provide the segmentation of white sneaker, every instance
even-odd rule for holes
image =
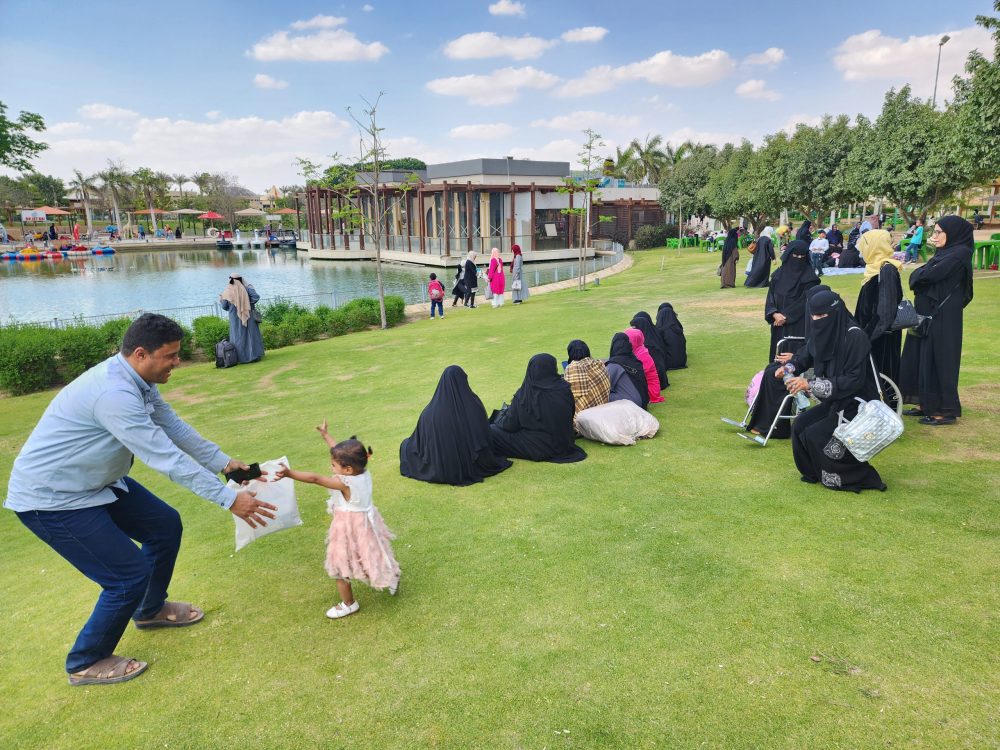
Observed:
[[[348,605],[343,602],[341,602],[331,608],[326,612],[326,616],[331,619],[337,619],[348,616],[357,612],[360,608],[360,603],[356,600],[350,605]]]

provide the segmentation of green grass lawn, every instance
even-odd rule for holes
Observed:
[[[230,453],[252,461],[287,455],[294,468],[326,470],[328,452],[313,428],[325,415],[335,436],[357,435],[374,447],[375,500],[395,533],[403,580],[398,598],[357,586],[361,613],[337,622],[323,617],[336,592],[324,571],[325,491],[300,484],[298,498],[305,526],[268,537],[235,554],[232,516],[137,464],[133,475],[180,510],[187,528],[171,594],[206,608],[205,623],[175,631],[127,631],[118,652],[151,662],[148,674],[122,686],[71,689],[62,670],[64,656],[98,591],[24,528],[11,512],[0,513],[0,628],[0,748],[984,748],[1000,746],[1000,570],[998,321],[1000,285],[994,272],[979,279],[966,319],[961,392],[965,416],[955,428],[925,428],[908,419],[905,436],[874,461],[890,491],[843,494],[800,483],[786,440],[761,448],[737,437],[719,416],[742,417],[746,383],[765,363],[769,335],[762,313],[766,289],[718,290],[717,255],[675,250],[637,253],[634,268],[587,290],[533,296],[526,306],[446,310],[446,317],[277,350],[259,364],[222,371],[203,363],[176,370],[163,392],[184,418]],[[688,337],[689,369],[671,373],[666,402],[651,409],[663,426],[656,438],[625,449],[582,442],[589,459],[569,466],[524,462],[476,487],[454,488],[413,482],[398,473],[398,444],[411,432],[445,365],[460,363],[489,411],[515,392],[530,356],[544,350],[563,360],[567,341],[582,337],[599,357],[636,311],[672,300]],[[0,400],[0,487],[5,487],[12,460],[54,392]],[[853,307],[861,276],[827,278]]]

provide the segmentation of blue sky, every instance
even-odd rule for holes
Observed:
[[[813,4],[797,2],[629,2],[470,0],[459,2],[280,3],[178,0],[142,3],[4,0],[0,42],[1,98],[12,111],[37,111],[51,128],[43,137],[52,147],[36,162],[40,171],[67,178],[74,168],[93,173],[112,159],[169,172],[226,171],[254,190],[301,181],[293,164],[296,154],[328,164],[332,153],[357,154],[357,134],[345,111],[384,90],[379,116],[392,156],[417,156],[431,162],[479,156],[574,160],[588,126],[603,134],[607,150],[656,132],[677,144],[687,138],[716,143],[743,138],[758,142],[763,135],[829,114],[877,114],[885,90],[910,81],[919,95],[931,96],[939,37],[946,32],[954,38],[943,49],[938,99],[946,98],[969,49],[993,50],[989,36],[974,24],[975,14],[991,13],[991,2],[899,0]]]

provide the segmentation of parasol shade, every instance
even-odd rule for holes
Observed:
[[[248,208],[238,211],[234,212],[235,215],[240,216],[262,216],[266,215],[264,211],[259,209],[252,208]]]
[[[46,215],[71,215],[70,212],[61,209],[48,206],[42,206],[38,208],[32,210],[40,211],[44,211]]]
[[[153,209],[141,210],[133,212],[137,215],[147,215],[151,214],[158,215],[162,215],[170,212],[166,211],[158,208]]]
[[[208,211],[199,215],[197,219],[208,220],[223,219],[224,217],[220,214],[216,212],[212,211]]]
[[[289,208],[283,208],[272,212],[276,214],[289,215],[296,214],[298,213],[295,209]]]

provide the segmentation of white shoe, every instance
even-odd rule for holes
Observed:
[[[350,605],[348,605],[343,602],[341,602],[331,608],[326,612],[326,616],[331,619],[337,619],[348,616],[357,612],[360,608],[360,603],[356,600]]]

